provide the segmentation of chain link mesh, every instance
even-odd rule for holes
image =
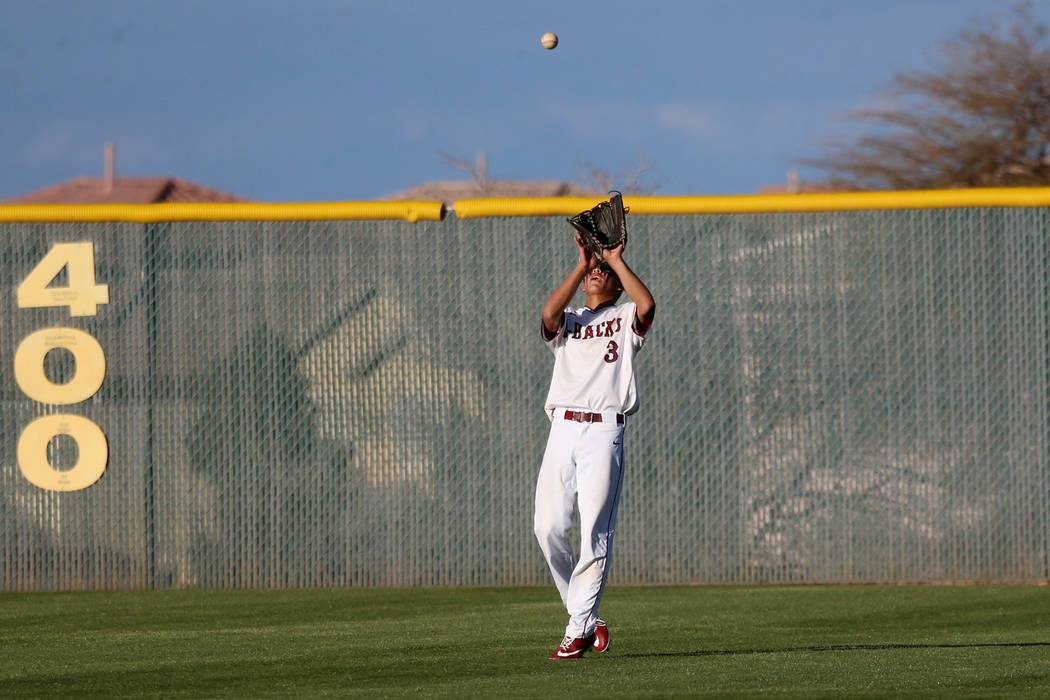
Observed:
[[[5,590],[546,584],[549,578],[531,531],[533,488],[548,428],[542,408],[553,360],[539,338],[539,308],[575,260],[564,217],[452,219],[439,222],[185,222],[165,224],[0,224],[3,288],[10,294],[0,316],[3,363],[0,412],[0,585]],[[612,574],[614,583],[1041,581],[1049,576],[1050,249],[1045,208],[967,209],[632,217],[628,260],[655,293],[659,314],[638,366],[642,407],[626,428],[627,467]],[[106,379],[94,397],[71,406],[52,406],[26,397],[10,370],[20,340],[45,327],[74,327],[91,334],[106,351]],[[40,489],[22,475],[15,448],[27,423],[55,412],[82,415],[100,426],[110,444],[107,471],[91,488],[66,493]],[[14,291],[55,242],[92,241],[97,282],[109,286],[110,301],[95,316],[72,317],[65,308],[18,308]],[[48,446],[48,461],[58,471],[72,469],[80,451],[74,439],[59,435]],[[62,385],[79,371],[70,354],[52,351],[42,363],[49,380]]]

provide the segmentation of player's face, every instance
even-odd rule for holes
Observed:
[[[583,284],[583,291],[588,294],[593,294],[601,296],[614,296],[622,289],[618,277],[606,263],[598,263],[588,274],[584,279]]]

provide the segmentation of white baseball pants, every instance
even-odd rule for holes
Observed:
[[[613,534],[617,515],[624,462],[623,443],[624,425],[617,423],[615,413],[600,423],[588,423],[563,420],[564,411],[555,411],[537,482],[535,505],[534,531],[570,618],[564,634],[576,638],[590,635],[593,631],[609,570]],[[579,557],[575,556],[570,538],[574,506],[578,507],[580,523]]]

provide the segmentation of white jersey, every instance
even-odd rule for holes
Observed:
[[[639,405],[634,369],[635,354],[643,346],[645,337],[635,330],[636,304],[630,302],[619,305],[610,305],[594,310],[588,308],[566,309],[563,315],[563,324],[555,338],[546,341],[555,358],[551,383],[545,406],[548,416],[555,408],[561,408],[594,412],[615,410],[626,415],[634,413]]]

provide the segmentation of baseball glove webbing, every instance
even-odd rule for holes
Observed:
[[[604,201],[567,219],[576,229],[585,243],[600,260],[604,251],[626,243],[627,238],[626,219],[627,210],[624,206],[621,192],[613,192],[609,200]]]

